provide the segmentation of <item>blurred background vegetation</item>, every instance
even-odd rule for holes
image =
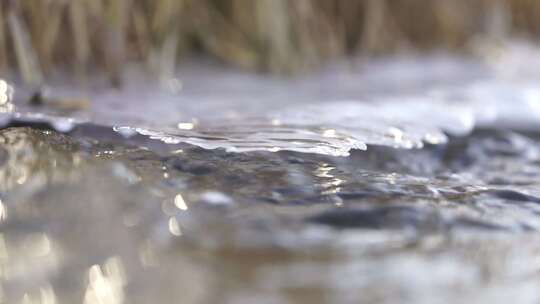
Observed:
[[[327,61],[360,54],[367,55],[430,49],[446,49],[466,52],[470,50],[471,42],[478,39],[503,39],[510,35],[523,35],[534,38],[540,33],[540,1],[536,0],[0,0],[0,69],[5,73],[16,72],[29,82],[38,82],[43,77],[60,66],[74,73],[83,74],[94,71],[105,71],[115,81],[127,62],[140,62],[159,74],[173,73],[177,62],[195,56],[205,56],[217,59],[223,63],[251,70],[278,73],[290,73],[309,70]]]

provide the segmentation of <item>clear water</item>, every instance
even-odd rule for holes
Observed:
[[[498,65],[442,56],[418,59],[396,59],[360,65],[357,72],[328,71],[310,79],[286,81],[186,67],[181,93],[131,87],[120,92],[104,91],[92,96],[92,108],[72,111],[53,103],[38,107],[24,104],[24,88],[14,94],[13,103],[3,103],[4,127],[0,133],[0,303],[339,303],[537,303],[540,299],[538,254],[540,250],[540,134],[538,127],[540,95],[534,81],[534,69],[514,58],[526,58],[531,50],[521,45],[496,62],[507,65],[503,75]],[[64,97],[76,91],[60,87],[53,92]],[[195,86],[211,76],[214,81]],[[523,73],[508,74],[510,67]]]

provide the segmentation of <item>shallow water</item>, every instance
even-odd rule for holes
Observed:
[[[208,92],[197,91],[188,84],[208,74],[185,76],[185,95],[156,95],[163,104],[154,108],[136,98],[131,109],[115,107],[113,92],[94,97],[92,109],[68,110],[53,104],[36,107],[24,103],[24,89],[3,106],[4,126],[0,132],[0,303],[295,303],[539,303],[540,203],[540,134],[538,124],[540,101],[534,81],[501,78],[494,67],[478,63],[474,69],[463,59],[434,58],[417,63],[397,60],[394,65],[378,64],[385,71],[371,76],[322,76],[287,85],[280,81],[225,74],[211,85]],[[253,104],[253,92],[238,89],[228,92],[237,98],[226,104],[218,98],[237,83],[231,79],[248,81],[247,87],[261,93],[259,103]],[[335,90],[312,92],[322,81],[341,83]],[[402,79],[404,65],[409,73],[408,83],[396,85],[394,79]],[[299,88],[295,94],[275,91],[282,86]],[[193,98],[199,105],[173,103]]]
[[[354,153],[346,158],[283,152],[258,152],[235,154],[183,145],[179,151],[155,153],[140,147],[93,139],[77,128],[68,136],[51,131],[17,127],[1,130],[3,161],[1,169],[2,205],[1,241],[2,299],[7,303],[26,301],[41,303],[172,303],[181,298],[184,303],[291,302],[354,302],[360,299],[370,302],[486,301],[505,302],[510,298],[528,302],[537,301],[537,264],[540,194],[538,190],[538,136],[491,130],[479,131],[445,145],[410,151],[382,147]]]

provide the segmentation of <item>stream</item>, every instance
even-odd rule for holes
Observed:
[[[539,303],[540,295],[540,99],[540,64],[528,61],[540,52],[529,44],[516,44],[495,62],[440,54],[377,59],[333,66],[312,76],[288,79],[231,71],[205,63],[188,64],[179,70],[178,77],[156,84],[135,71],[122,90],[109,89],[97,79],[83,89],[67,80],[52,80],[46,96],[31,97],[35,92],[13,80],[0,82],[0,303],[74,303],[97,304],[143,303],[450,303]]]

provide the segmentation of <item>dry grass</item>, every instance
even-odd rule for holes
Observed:
[[[282,73],[306,70],[330,59],[359,53],[374,54],[413,48],[430,48],[435,47],[465,49],[471,38],[482,36],[499,38],[511,33],[525,33],[536,35],[540,33],[540,1],[534,0],[264,0],[0,0],[0,66],[4,71],[16,69],[28,83],[40,83],[43,76],[58,66],[71,67],[74,73],[82,75],[93,69],[105,70],[113,81],[119,81],[119,73],[126,61],[144,62],[160,76],[171,74],[177,61],[195,54],[203,54],[217,58],[226,63],[252,70]]]

